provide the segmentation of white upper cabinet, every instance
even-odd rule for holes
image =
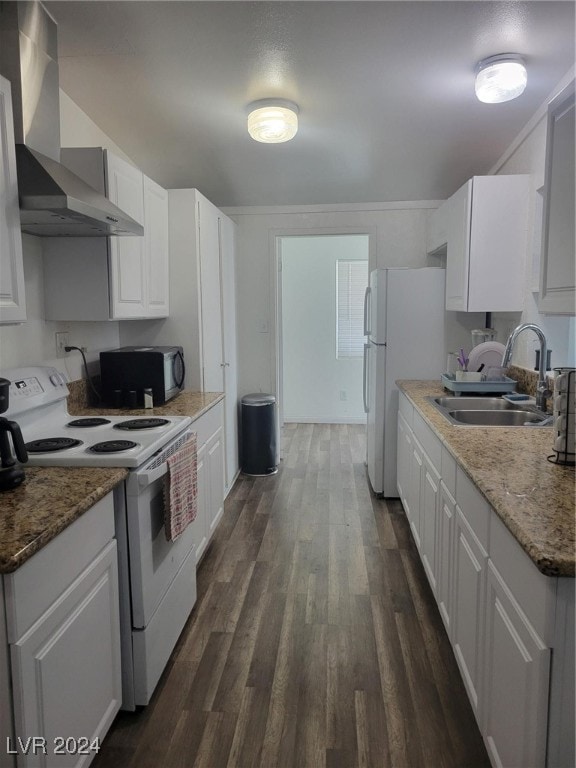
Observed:
[[[548,114],[543,216],[539,309],[542,313],[576,315],[575,242],[575,85],[573,80],[549,105]]]
[[[144,245],[145,249],[144,261],[147,271],[147,302],[148,316],[159,317],[166,317],[169,313],[169,261],[168,194],[166,190],[144,175],[144,210],[145,230]]]
[[[529,179],[527,175],[473,177],[447,201],[447,241],[446,310],[475,312],[504,311],[521,311],[524,307],[524,268],[527,250],[527,226]]]
[[[22,247],[16,169],[13,117],[10,82],[0,75],[0,323],[19,323],[26,320]]]
[[[105,194],[116,205],[144,226],[144,237],[132,236],[81,238],[48,238],[44,241],[45,293],[45,317],[49,320],[103,320],[142,319],[169,316],[169,278],[168,197],[167,192],[132,165],[101,148],[62,149],[62,162],[97,190]]]
[[[147,316],[145,248],[145,237],[110,237],[109,246],[110,291],[110,307],[111,317],[115,319],[142,317]],[[104,153],[107,196],[111,201],[135,220],[144,223],[143,175],[138,169],[106,150]]]

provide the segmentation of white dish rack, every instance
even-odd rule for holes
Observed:
[[[496,380],[466,381],[461,380],[457,381],[454,373],[444,373],[441,377],[442,385],[447,389],[453,392],[457,395],[468,394],[503,394],[515,391],[517,382],[509,377],[504,376],[500,379]]]

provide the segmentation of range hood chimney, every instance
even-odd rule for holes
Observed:
[[[39,236],[76,236],[143,235],[143,227],[94,189],[60,163],[60,135],[59,80],[57,56],[57,25],[40,2],[0,2],[0,73],[11,82],[14,113],[14,125],[21,226],[23,232]]]

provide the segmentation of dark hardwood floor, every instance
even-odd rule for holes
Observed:
[[[364,464],[364,427],[340,425],[286,425],[283,436],[283,460],[278,475],[265,478],[240,477],[226,501],[224,517],[198,572],[198,601],[149,706],[134,714],[120,713],[93,764],[97,768],[368,768],[488,768],[489,762],[446,635],[399,502],[378,500],[369,491]]]

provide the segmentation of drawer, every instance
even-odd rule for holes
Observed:
[[[9,644],[16,642],[62,594],[115,535],[113,492],[110,492],[13,573],[4,576]]]
[[[223,424],[223,413],[224,401],[221,400],[212,407],[206,412],[193,421],[190,428],[197,434],[197,444],[198,448],[205,444]]]
[[[409,400],[406,395],[399,391],[399,412],[401,413],[409,427],[412,428],[413,422],[414,408]]]
[[[466,520],[485,550],[489,550],[489,533],[491,509],[488,503],[462,469],[458,466],[456,472],[456,502]]]
[[[442,445],[440,440],[418,412],[414,410],[413,421],[413,431],[415,436],[418,440],[434,467],[439,473],[441,465]]]

